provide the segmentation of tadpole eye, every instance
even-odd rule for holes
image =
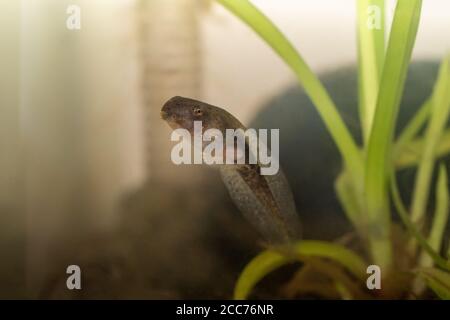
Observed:
[[[201,109],[199,108],[201,107],[194,107],[193,110],[194,115],[197,116],[201,116],[203,114]]]

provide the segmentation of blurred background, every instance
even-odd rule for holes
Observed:
[[[162,104],[173,95],[188,96],[224,107],[247,125],[269,101],[295,83],[293,75],[275,54],[246,26],[215,2],[206,0],[26,0],[18,1],[0,0],[0,298],[140,298],[227,297],[239,271],[258,249],[257,237],[242,219],[227,197],[216,171],[199,166],[177,167],[170,160],[170,131],[159,115]],[[253,0],[254,4],[270,17],[297,47],[310,66],[320,74],[356,63],[355,1],[317,0]],[[450,48],[450,2],[446,0],[425,0],[413,60],[439,60]],[[70,263],[81,266],[83,290],[74,293],[66,289],[66,268]],[[69,30],[66,26],[69,5],[78,5],[81,10],[81,30]],[[392,16],[395,1],[389,1],[388,18]]]

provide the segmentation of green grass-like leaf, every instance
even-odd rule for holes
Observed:
[[[344,123],[334,103],[323,85],[294,47],[273,23],[261,12],[247,0],[216,0],[253,29],[283,60],[294,72],[299,81],[317,109],[348,167],[354,174],[351,176],[358,177],[362,177],[363,171],[363,166],[361,154],[353,138]]]
[[[373,262],[388,271],[392,266],[392,250],[390,240],[390,211],[388,199],[388,177],[391,164],[390,156],[393,142],[393,135],[401,97],[406,79],[408,65],[410,60],[419,22],[422,0],[398,0],[389,40],[380,85],[372,129],[368,145],[366,167],[365,188],[366,194],[370,251],[372,255]]]
[[[419,222],[424,216],[428,199],[433,169],[436,157],[436,150],[446,124],[450,110],[450,59],[448,56],[442,63],[439,72],[438,78],[433,92],[430,120],[425,136],[425,143],[417,173],[413,196],[412,211],[411,216],[413,223]]]
[[[413,236],[425,252],[431,257],[435,264],[442,268],[450,271],[450,264],[435,251],[430,245],[415,224],[413,224],[409,217],[409,215],[404,205],[399,192],[396,178],[394,170],[392,170],[390,178],[392,198],[396,209],[401,219],[409,233]]]
[[[400,151],[399,154],[395,159],[395,165],[397,169],[401,169],[406,168],[417,165],[420,161],[425,145],[425,138],[421,137],[408,143],[398,151]],[[435,155],[437,159],[438,158],[450,154],[450,130],[448,129],[443,132],[436,149]]]
[[[385,39],[385,20],[384,13],[385,5],[384,0],[357,0],[358,36],[358,57],[359,67],[358,69],[359,107],[364,139],[367,143],[374,115],[379,86],[379,82],[382,72],[385,52],[385,47],[384,43]],[[369,12],[375,19],[379,20],[380,26],[370,25]],[[376,16],[378,12],[380,16]],[[376,9],[371,12],[371,9]]]
[[[438,253],[441,249],[443,237],[448,218],[449,212],[449,192],[447,183],[448,179],[447,172],[444,165],[440,165],[439,169],[439,173],[437,182],[436,193],[436,206],[432,224],[430,234],[428,238],[428,242],[433,249]],[[432,266],[433,260],[429,256],[422,253],[420,260],[420,265],[425,267]]]
[[[442,243],[442,239],[447,222],[449,207],[449,196],[447,182],[447,172],[444,165],[440,165],[436,189],[436,207],[430,234],[427,241],[431,248],[437,252],[440,252]],[[419,261],[419,266],[424,267],[424,268],[433,266],[433,259],[428,255],[426,251],[422,251]],[[413,286],[413,291],[419,296],[424,291],[425,287],[424,283],[417,278]]]
[[[400,134],[395,144],[394,157],[394,161],[397,161],[397,158],[401,157],[404,151],[408,152],[408,149],[412,149],[407,145],[412,142],[420,130],[425,124],[429,117],[431,106],[431,99],[427,99],[422,105],[405,127]]]
[[[350,250],[340,245],[328,242],[321,241],[305,240],[297,243],[292,250],[299,256],[313,256],[331,259],[341,264],[360,280],[365,282],[366,272],[366,264],[362,258]],[[234,296],[235,299],[245,299],[257,283],[269,273],[282,266],[296,260],[291,256],[282,254],[273,250],[265,250],[249,262],[242,272],[235,287]]]
[[[424,279],[429,288],[433,290],[436,295],[440,298],[444,300],[450,300],[450,274],[444,271],[434,268],[426,268],[419,271],[418,275]]]
[[[360,235],[364,236],[364,228],[366,224],[362,213],[361,202],[359,198],[358,199],[359,194],[355,191],[353,182],[350,178],[347,171],[342,171],[335,181],[335,190],[341,205],[342,206],[347,217],[358,231]]]

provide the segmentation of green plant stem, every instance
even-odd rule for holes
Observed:
[[[375,107],[384,60],[385,48],[384,42],[385,24],[384,10],[385,6],[384,0],[357,0],[357,10],[358,26],[357,30],[358,34],[358,58],[359,66],[358,70],[359,74],[358,79],[359,97],[359,101],[361,124],[363,131],[364,140],[367,144],[375,112]],[[376,10],[370,13],[375,16],[369,17],[370,8]],[[379,26],[373,23],[378,19]],[[370,18],[374,18],[373,22]]]
[[[418,243],[429,256],[433,259],[434,263],[443,269],[450,270],[450,266],[447,261],[443,258],[431,247],[427,241],[422,235],[418,228],[410,221],[409,215],[404,205],[399,192],[396,178],[394,170],[392,171],[390,176],[391,186],[391,190],[393,202],[398,213],[403,223],[406,227],[409,233],[414,236]]]
[[[416,273],[425,280],[429,288],[433,290],[438,297],[443,300],[450,300],[450,273],[434,268],[423,268]]]
[[[271,250],[267,250],[259,254],[249,262],[240,275],[235,287],[234,296],[235,299],[245,299],[253,288],[261,279],[274,270],[288,263],[295,261],[297,256],[306,256],[326,258],[330,259],[339,263],[355,276],[358,280],[365,281],[366,277],[366,263],[357,254],[346,248],[340,245],[328,242],[309,240],[301,241],[294,245],[295,255],[287,254],[283,254],[278,251]]]
[[[447,172],[444,165],[440,165],[438,178],[436,190],[436,207],[432,225],[430,233],[428,238],[428,242],[433,249],[438,253],[441,249],[442,241],[449,214],[449,193],[447,184],[448,180]],[[424,267],[428,267],[432,266],[433,260],[429,256],[422,253],[420,259],[419,264]]]
[[[426,122],[429,116],[431,107],[431,99],[427,99],[422,105],[405,127],[402,131],[397,140],[395,144],[394,159],[398,157],[403,152],[405,148],[415,137]]]
[[[347,171],[342,171],[335,181],[335,190],[341,205],[342,206],[347,217],[361,236],[364,237],[365,235],[365,228],[367,224],[362,213],[361,202],[359,198],[358,199],[359,194],[355,190],[352,181],[349,176]]]
[[[425,144],[425,138],[421,137],[414,140],[408,143],[403,147],[399,150],[398,155],[395,160],[395,164],[396,168],[401,169],[407,168],[416,165],[421,160],[421,156],[423,152]],[[450,151],[450,130],[445,130],[442,134],[441,139],[440,139],[435,152],[436,158],[441,157],[447,155]]]
[[[429,125],[425,134],[425,143],[418,169],[414,188],[411,217],[413,223],[419,223],[424,216],[428,199],[432,173],[433,171],[437,146],[448,118],[450,110],[450,95],[449,91],[450,81],[450,67],[449,60],[447,57],[441,65],[438,78],[434,90],[432,100],[432,106]]]
[[[320,281],[317,282],[317,278],[310,275],[319,273],[329,279],[331,283],[327,290],[329,290],[334,287],[342,299],[356,299],[354,298],[366,299],[371,298],[367,291],[363,289],[359,280],[357,280],[352,276],[338,264],[323,258],[308,256],[299,256],[298,258],[303,264],[292,280],[291,291],[291,298],[295,291],[299,293],[309,293],[309,289],[318,289],[320,286],[320,296],[327,297],[330,293],[323,292],[321,288],[325,289],[324,283]]]
[[[388,275],[392,265],[392,251],[390,239],[390,210],[388,198],[388,177],[391,165],[391,154],[393,135],[401,97],[406,79],[407,69],[411,56],[420,18],[422,0],[398,0],[389,40],[380,85],[372,129],[368,145],[366,166],[365,187],[367,204],[368,226],[368,238],[373,262],[382,268]]]
[[[429,233],[428,242],[431,248],[436,252],[440,252],[442,243],[442,239],[447,222],[449,210],[449,196],[447,184],[447,173],[444,165],[440,165],[436,189],[436,207],[430,234]],[[419,260],[419,266],[423,268],[432,267],[434,261],[426,252],[422,251]],[[423,292],[426,287],[424,282],[419,278],[417,278],[414,283],[413,290],[418,297]]]

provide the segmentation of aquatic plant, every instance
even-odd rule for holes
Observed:
[[[384,0],[357,0],[359,117],[363,135],[362,145],[358,145],[343,121],[337,107],[320,81],[286,37],[268,18],[247,0],[216,0],[253,29],[279,56],[292,70],[319,113],[338,149],[343,161],[342,171],[335,182],[336,193],[345,212],[364,246],[363,253],[343,244],[311,240],[301,240],[295,246],[296,258],[274,248],[266,250],[253,259],[242,272],[235,287],[234,297],[238,299],[246,298],[257,283],[269,273],[295,260],[304,262],[296,277],[298,292],[303,285],[313,292],[326,294],[322,284],[308,283],[308,266],[329,278],[329,287],[343,298],[399,298],[419,296],[424,292],[425,285],[441,298],[450,298],[450,258],[442,254],[444,228],[448,220],[449,204],[448,176],[444,165],[438,162],[438,158],[450,152],[450,131],[446,128],[450,107],[450,55],[443,59],[432,94],[396,138],[395,136],[396,122],[406,77],[419,24],[422,0],[398,0],[388,38],[385,42]],[[396,172],[406,166],[416,166],[417,170],[411,206],[408,210],[403,203],[397,187]],[[381,269],[381,290],[367,290],[368,265],[375,265]],[[437,189],[431,228],[427,229],[424,222],[430,200],[430,191],[433,186]],[[373,27],[368,26],[368,13],[378,8],[379,26]],[[404,227],[398,229],[392,221],[393,207],[401,218]],[[407,240],[396,246],[396,240],[403,232],[407,233]],[[433,175],[434,167],[438,167],[437,179]],[[402,258],[411,262],[401,265]]]

